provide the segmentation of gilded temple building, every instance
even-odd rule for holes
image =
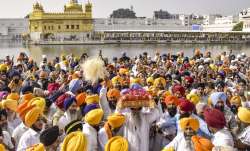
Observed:
[[[58,41],[73,40],[79,40],[83,41],[90,38],[93,30],[92,8],[92,4],[88,1],[85,5],[79,4],[77,0],[70,0],[64,7],[64,12],[57,13],[53,13],[45,12],[41,3],[36,2],[33,6],[33,10],[29,15],[29,33],[31,40],[35,41],[44,40],[54,40]]]

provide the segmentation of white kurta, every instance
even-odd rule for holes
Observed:
[[[105,128],[101,128],[98,133],[98,137],[99,145],[99,147],[100,145],[99,150],[104,151],[106,143],[107,143],[109,139],[108,140],[108,136],[105,130]]]
[[[243,143],[246,145],[250,145],[250,126],[246,127],[238,136],[238,139]]]
[[[174,148],[174,151],[192,151],[191,147],[190,149],[190,144],[187,144],[187,141],[185,140],[184,133],[182,132],[178,133],[177,136],[164,148]]]
[[[234,147],[234,143],[233,138],[230,132],[225,128],[222,129],[215,133],[212,139],[212,142],[214,146],[229,146]]]
[[[130,151],[148,151],[149,149],[149,133],[151,124],[159,118],[159,112],[157,108],[146,111],[144,109],[146,108],[144,108],[140,111],[139,116],[136,116],[131,113],[133,112],[129,112],[125,113],[126,118],[126,122],[124,126],[124,137],[127,139],[129,143]]]
[[[107,88],[103,87],[102,87],[100,91],[99,97],[100,95],[100,100],[99,104],[102,109],[104,112],[103,119],[107,119],[107,117],[111,114],[111,110],[109,106],[109,104],[107,100]]]
[[[83,129],[82,132],[86,135],[88,143],[87,144],[87,151],[98,151],[98,146],[97,137],[97,133],[96,129],[95,129],[90,125],[87,123],[83,125]]]
[[[17,126],[14,130],[12,134],[12,136],[14,139],[16,143],[16,145],[18,145],[21,137],[22,137],[22,136],[28,129],[24,124],[23,122]]]
[[[13,143],[12,143],[10,134],[6,131],[2,131],[3,133],[3,143],[7,145],[10,149],[13,149],[14,147]]]
[[[22,136],[20,139],[17,149],[17,151],[24,151],[29,147],[36,144],[40,143],[39,136],[40,138],[40,134],[33,130],[34,129],[29,128]]]

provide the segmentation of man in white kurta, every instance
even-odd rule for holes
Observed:
[[[17,126],[14,130],[12,134],[13,139],[14,138],[16,145],[18,145],[21,137],[22,137],[22,136],[28,129],[23,122]]]
[[[85,135],[86,135],[88,143],[87,151],[98,151],[98,147],[97,136],[97,130],[93,127],[87,123],[83,125],[83,130],[82,130]]]
[[[157,108],[152,109],[146,108],[142,108],[141,110],[134,112],[136,111],[130,111],[125,113],[126,119],[126,121],[124,127],[124,137],[128,140],[130,149],[132,151],[148,151],[149,149],[149,134],[150,128],[153,122],[157,120],[160,117],[159,112]]]
[[[36,144],[40,143],[39,136],[40,138],[40,134],[32,129],[30,127],[22,136],[20,139],[17,149],[17,151],[24,151],[29,147]]]

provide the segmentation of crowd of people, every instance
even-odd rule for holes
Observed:
[[[243,53],[235,54],[231,51],[215,55],[211,52],[207,51],[203,53],[197,49],[192,56],[186,57],[182,51],[175,54],[166,53],[166,54],[155,53],[154,56],[149,56],[147,52],[131,58],[124,53],[120,57],[115,57],[111,60],[105,59],[101,52],[97,57],[90,57],[84,53],[80,58],[72,54],[62,55],[51,60],[45,55],[42,56],[42,62],[37,62],[22,52],[15,58],[6,57],[0,65],[0,151],[238,151],[250,151],[250,57]]]

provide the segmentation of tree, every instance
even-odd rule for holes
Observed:
[[[132,10],[128,9],[124,9],[120,8],[122,9],[114,10],[113,12],[110,16],[110,18],[136,18],[135,12]]]
[[[232,30],[233,31],[242,31],[243,29],[243,22],[240,22],[234,26]]]

